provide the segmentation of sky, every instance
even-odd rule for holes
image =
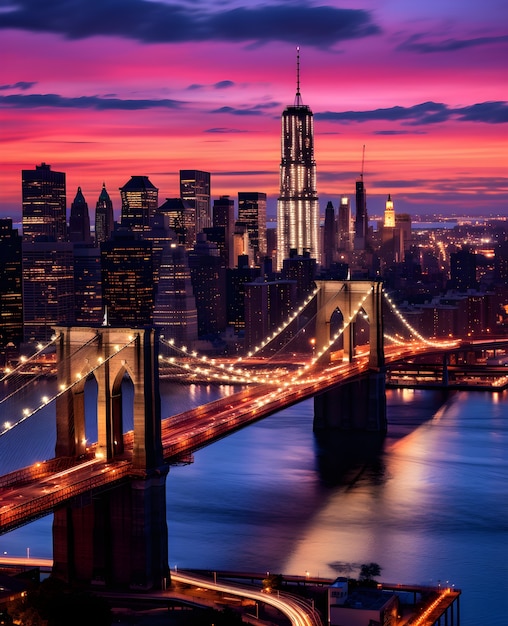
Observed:
[[[428,0],[424,3],[401,0],[183,0],[0,0],[0,216],[21,220],[21,172],[43,162],[66,174],[68,207],[80,185],[92,215],[104,181],[118,217],[120,209],[119,188],[134,175],[146,175],[159,190],[159,202],[179,195],[179,169],[200,169],[212,173],[212,199],[224,194],[236,198],[239,191],[267,192],[269,212],[274,215],[279,188],[280,120],[284,107],[294,104],[296,89],[296,48],[300,48],[301,99],[314,113],[317,188],[322,214],[329,200],[337,207],[340,195],[350,195],[354,209],[355,182],[363,171],[369,215],[381,215],[387,195],[392,195],[396,212],[447,214],[508,215],[508,3],[504,0]]]

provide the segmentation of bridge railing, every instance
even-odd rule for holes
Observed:
[[[5,533],[18,527],[27,522],[44,516],[56,507],[83,493],[92,491],[133,475],[131,464],[127,461],[117,463],[106,471],[101,471],[94,474],[91,469],[89,476],[66,486],[48,486],[43,489],[41,495],[15,505],[5,505],[0,508],[0,532]]]

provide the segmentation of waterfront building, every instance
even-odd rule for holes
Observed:
[[[22,297],[22,239],[17,229],[13,229],[12,218],[0,219],[0,257],[3,261],[0,265],[0,349],[11,343],[18,347],[22,339],[23,316]]]
[[[69,241],[78,243],[91,244],[92,240],[90,230],[90,222],[88,205],[82,192],[81,187],[78,187],[76,195],[71,205],[68,234],[69,236]]]
[[[250,246],[253,250],[255,262],[260,264],[261,258],[267,254],[266,225],[266,210],[267,204],[266,193],[256,192],[238,192],[238,221],[245,224],[247,229]]]
[[[104,184],[104,183],[96,205],[95,218],[95,238],[96,246],[103,242],[109,240],[114,229],[114,217],[113,204]]]
[[[309,106],[303,104],[300,89],[300,72],[299,49],[297,49],[297,85],[294,105],[286,107],[282,115],[281,126],[280,194],[277,205],[277,269],[281,270],[284,260],[294,251],[298,255],[308,254],[320,264],[319,227],[319,204],[316,186],[316,165],[314,157],[314,135],[313,114]]]
[[[67,240],[66,205],[66,177],[64,173],[51,170],[51,166],[44,163],[32,170],[22,170],[22,213],[23,241],[58,241],[62,242]]]
[[[147,176],[132,176],[130,180],[120,189],[120,193],[122,202],[121,213],[121,227],[127,228],[136,233],[146,233],[151,228],[151,221],[158,207],[158,190],[151,182]]]
[[[211,203],[211,178],[209,172],[198,170],[180,170],[180,197],[190,205],[194,211],[195,227],[194,231],[196,235],[204,230],[204,228],[212,226]],[[189,242],[189,247],[193,246],[197,239]]]

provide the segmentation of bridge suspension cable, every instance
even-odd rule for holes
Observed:
[[[41,399],[41,404],[34,409],[24,408],[20,417],[14,421],[10,420],[4,422],[0,427],[0,437],[2,437],[14,428],[18,426],[36,414],[42,409],[70,390],[75,386],[81,382],[84,374],[78,373],[74,381],[67,385],[61,384],[57,393],[53,397],[43,396]],[[96,365],[90,368],[84,376],[88,376],[105,365],[108,361],[116,356],[135,341],[138,336],[130,337],[128,342],[121,346],[115,346],[115,352],[104,358],[100,357]],[[97,338],[95,337],[78,349],[74,354],[78,352]],[[7,399],[12,397],[15,394],[11,394]]]
[[[391,309],[400,321],[416,339],[432,347],[445,348],[449,347],[451,348],[456,346],[461,342],[458,340],[445,341],[447,340],[439,341],[426,338],[409,323],[387,293],[383,291],[383,294]],[[400,339],[389,334],[385,333],[384,337],[393,342],[402,345],[408,342],[406,340]]]
[[[21,356],[18,364],[15,368],[6,367],[4,370],[4,375],[0,379],[0,383],[10,378],[14,377],[33,362],[51,346],[55,343],[59,336],[54,335],[48,343],[44,345],[40,343],[37,344],[37,351],[28,357]]]

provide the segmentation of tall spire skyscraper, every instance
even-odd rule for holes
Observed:
[[[313,114],[309,107],[303,104],[300,92],[300,61],[299,48],[297,48],[297,85],[294,105],[286,107],[282,115],[280,182],[280,194],[277,207],[277,268],[281,269],[285,258],[290,257],[290,252],[294,250],[297,255],[308,254],[320,264],[319,233],[319,205],[316,188],[316,166],[314,158],[314,139]]]

